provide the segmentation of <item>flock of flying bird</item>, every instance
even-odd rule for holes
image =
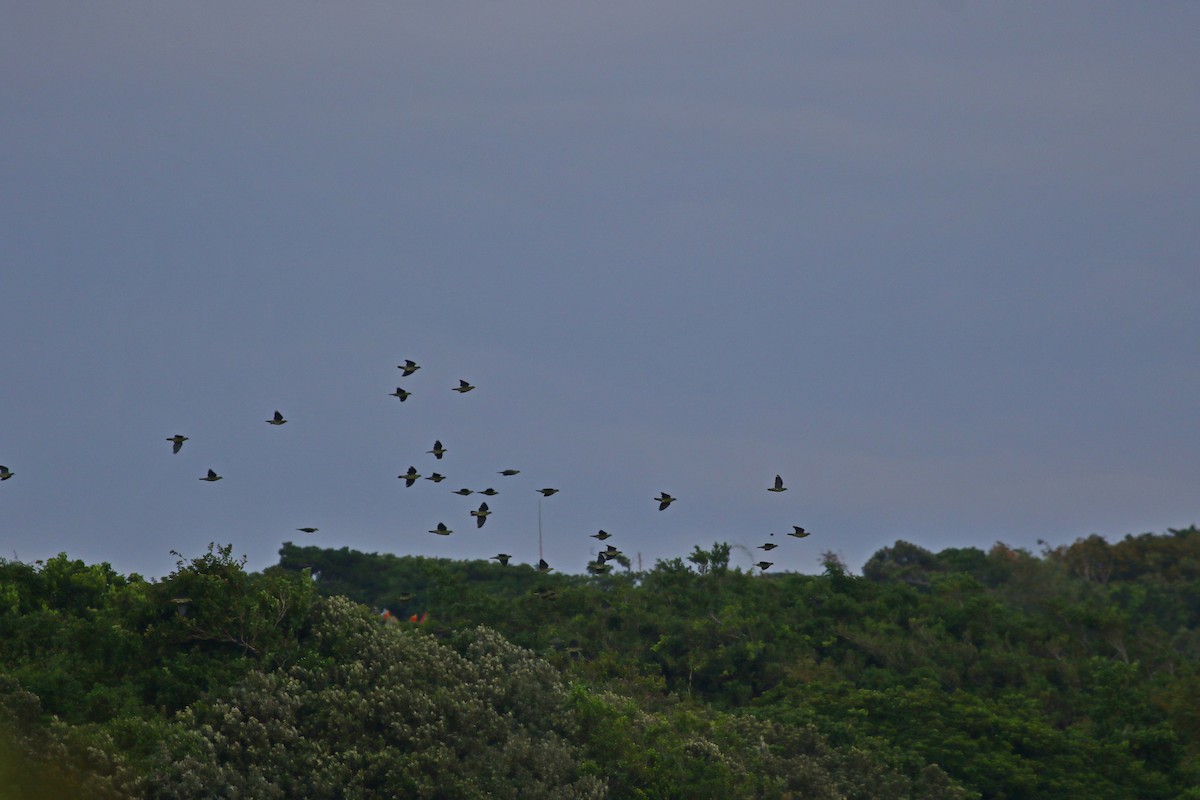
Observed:
[[[590,573],[603,574],[613,569],[609,561],[621,559],[625,554],[611,544],[598,553],[596,560],[589,563],[587,568]],[[446,477],[436,471],[427,476],[422,476],[415,466],[410,466],[406,472],[398,476],[408,488],[423,477],[436,483],[443,481]],[[482,528],[492,513],[486,501],[481,503],[478,509],[470,511],[470,515],[475,518],[477,528]],[[654,499],[660,511],[665,510],[678,499],[663,491]],[[413,360],[406,360],[404,364],[398,366],[404,377],[411,375],[421,367]],[[447,451],[440,439],[435,441],[431,450],[426,451],[440,461]],[[781,493],[787,490],[781,475],[776,475],[773,485],[766,490],[775,493]],[[454,532],[442,521],[428,532],[440,535],[449,535]],[[792,525],[793,531],[786,535],[796,538],[805,538],[811,533],[800,526]],[[404,403],[412,393],[399,386],[391,394]],[[454,391],[465,393],[476,387],[461,379]],[[501,552],[491,558],[506,566],[513,555]],[[602,529],[590,536],[601,542],[611,538],[611,534]],[[536,490],[545,498],[558,493],[558,488],[546,487]],[[764,571],[775,563],[761,559],[753,565]],[[757,547],[765,552],[769,552],[779,546],[773,542],[767,542]],[[547,572],[552,569],[543,558],[539,558],[538,571]],[[513,476],[519,474],[519,469],[503,469],[498,474],[502,476]],[[470,488],[461,488],[453,493],[465,496],[475,493]],[[499,494],[494,488],[489,487],[478,493],[489,496]]]
[[[613,568],[608,562],[622,558],[624,553],[612,545],[606,545],[605,549],[599,552],[596,559],[588,564],[587,569],[591,574],[604,574]],[[415,466],[410,466],[406,472],[398,476],[408,488],[423,477],[436,483],[443,481],[446,477],[436,471],[427,476],[422,476]],[[475,518],[477,528],[482,528],[492,512],[485,501],[475,510],[470,511],[470,515]],[[660,511],[665,510],[678,499],[664,491],[654,498]],[[412,374],[421,367],[412,360],[406,360],[403,365],[398,365],[404,377]],[[447,451],[440,440],[435,440],[433,448],[427,452],[439,461]],[[773,484],[767,491],[781,493],[787,490],[780,475],[776,475]],[[454,532],[442,521],[428,532],[440,535],[449,535]],[[793,531],[786,535],[797,538],[805,538],[811,533],[800,526],[792,525]],[[413,393],[398,386],[391,395],[403,402]],[[476,387],[461,379],[454,391],[465,393]],[[513,555],[501,552],[491,558],[506,566]],[[602,543],[612,536],[602,529],[590,536]],[[558,488],[546,487],[536,490],[546,498],[558,493]],[[753,565],[764,571],[772,566],[774,562],[760,560]],[[757,547],[767,553],[779,546],[772,542],[767,542]],[[538,571],[547,572],[552,569],[543,558],[539,558]],[[503,476],[514,476],[521,471],[514,469],[504,469],[497,473]],[[465,496],[475,493],[472,489],[462,488],[453,493]],[[490,487],[478,493],[491,496],[499,493]]]
[[[608,562],[623,559],[624,553],[612,545],[607,545],[598,554],[596,560],[589,563],[587,569],[594,574],[604,574],[613,568]],[[413,465],[398,476],[409,488],[422,478],[438,484],[447,477],[435,471],[423,476]],[[485,501],[469,514],[475,519],[476,527],[482,529],[493,512]],[[664,491],[654,498],[660,511],[665,510],[678,499]],[[172,452],[178,454],[189,437],[181,434],[176,434],[165,439],[172,443]],[[439,438],[427,452],[440,462],[447,451]],[[407,360],[399,367],[404,378],[422,368],[415,361]],[[281,426],[289,421],[277,409],[270,419],[264,420],[268,425]],[[780,475],[775,475],[774,483],[767,491],[780,494],[787,490]],[[463,395],[477,388],[465,380],[460,380],[459,385],[451,389]],[[454,532],[443,522],[438,522],[430,533],[447,536]],[[397,386],[395,391],[389,394],[404,403],[413,393]],[[210,482],[220,481],[223,477],[210,468],[199,480]],[[808,537],[811,533],[802,527],[793,525],[793,530],[788,536],[798,538]],[[513,555],[501,552],[490,558],[506,566]],[[16,474],[6,466],[0,465],[0,481],[6,481]],[[558,488],[546,487],[537,490],[544,498],[559,493]],[[613,536],[603,530],[590,536],[602,543]],[[520,473],[518,469],[503,469],[498,474],[509,478]],[[779,546],[771,541],[757,547],[765,552],[769,552]],[[537,570],[544,573],[553,569],[540,557]],[[462,496],[474,494],[475,490],[461,487],[452,493]],[[500,493],[489,486],[477,493],[491,497]],[[769,561],[761,560],[753,565],[764,571],[774,564]],[[315,527],[302,527],[295,530],[306,533],[316,533],[319,529]]]

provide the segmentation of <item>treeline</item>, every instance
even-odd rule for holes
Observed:
[[[932,551],[901,541],[874,554],[857,577],[830,555],[822,575],[751,574],[730,566],[727,543],[658,563],[652,569],[586,576],[539,573],[529,567],[283,545],[278,566],[251,574],[226,546],[178,563],[172,575],[154,583],[61,556],[35,565],[0,561],[0,797],[292,798],[456,797],[769,798],[1186,798],[1200,799],[1200,535],[1195,527],[1109,542],[1097,536],[1035,554],[1003,546]]]

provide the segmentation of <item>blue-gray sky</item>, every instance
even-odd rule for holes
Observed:
[[[632,3],[0,3],[0,461],[16,474],[0,486],[0,554],[30,561],[60,552],[157,577],[215,540],[265,568],[284,540],[373,551],[537,561],[538,487],[562,490],[541,503],[547,561],[580,572],[601,528],[646,565],[720,540],[746,546],[734,558],[745,567],[774,532],[776,568],[816,572],[821,551],[838,551],[853,569],[900,537],[929,547],[1058,544],[1095,532],[1110,537],[1200,523],[1200,302],[1200,48],[1200,6],[1192,3],[725,3],[647,1]],[[481,532],[467,514],[480,500],[450,491],[491,485],[501,491]],[[412,465],[450,478],[405,489],[396,476]],[[661,514],[652,498],[664,490],[681,499]],[[425,367],[405,380],[395,366],[409,357]],[[796,523],[815,532],[802,542],[782,536]],[[450,450],[440,463],[426,453],[437,437]],[[176,456],[165,439],[178,432],[191,438]],[[426,533],[440,520],[457,530],[447,538]],[[465,396],[450,391],[462,377],[479,387]],[[399,384],[414,394],[405,404],[387,395]],[[766,492],[778,472],[790,490]],[[264,424],[277,408],[291,421]]]

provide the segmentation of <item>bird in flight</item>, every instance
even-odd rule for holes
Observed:
[[[479,493],[488,496],[494,496],[498,494],[498,491],[490,487],[482,491]]]
[[[787,487],[784,486],[781,476],[777,474],[775,478],[773,487],[769,488],[768,487],[768,491],[775,492],[782,492],[787,490]]]
[[[466,488],[462,488],[453,492],[454,493],[463,496],[467,496],[474,493],[472,489]]]
[[[560,490],[553,488],[543,488],[536,490],[540,493],[545,497],[551,496]]]
[[[402,370],[402,375],[406,377],[412,374],[421,367],[412,360],[406,360],[403,365],[398,365],[398,368]]]
[[[206,476],[199,478],[202,480],[211,482],[221,480],[222,476],[218,475],[214,470],[208,469]]]
[[[803,527],[793,525],[794,531],[787,534],[789,536],[797,538],[804,538],[810,535],[810,532],[805,530]]]
[[[272,419],[266,420],[267,423],[274,425],[281,425],[286,423],[287,421],[277,409],[274,414]]]
[[[10,470],[7,466],[0,466],[0,480],[7,480],[11,478],[15,473]]]
[[[494,560],[498,560],[501,565],[507,566],[512,556],[506,553],[500,553],[490,558]]]
[[[165,439],[173,443],[173,453],[177,453],[181,450],[183,443],[189,439],[189,437],[177,434],[169,438]]]
[[[318,531],[319,529],[315,527],[302,527],[295,530],[302,532],[309,533],[313,533]]]
[[[435,472],[425,478],[428,480],[430,480],[436,483],[440,483],[442,481],[447,477],[439,473]]]
[[[395,396],[402,402],[408,399],[408,398],[412,393],[403,389],[398,386],[394,392],[389,394],[389,396]]]
[[[596,538],[600,541],[603,541],[613,536],[602,529],[596,534],[591,535],[591,538]]]
[[[612,570],[612,566],[606,563],[603,557],[598,557],[596,561],[592,562],[589,562],[586,568],[588,572],[598,575],[601,574],[606,574]]]
[[[459,379],[459,386],[454,388],[453,391],[459,392],[460,394],[464,394],[472,390],[477,387],[470,384],[467,381]]]
[[[406,487],[411,487],[421,476],[412,465],[410,466],[407,472],[397,477],[406,481]]]
[[[482,502],[478,509],[470,512],[470,515],[476,517],[477,521],[477,528],[482,528],[485,523],[487,518],[492,512],[490,511],[486,502]]]
[[[504,476],[513,476],[520,473],[520,470],[512,469],[505,469],[497,473]]]
[[[758,562],[753,565],[764,571],[773,565],[773,562],[763,561]]]
[[[552,569],[544,559],[539,559],[539,562],[537,566],[537,571],[545,573],[551,571]]]
[[[436,459],[442,459],[444,453],[448,452],[443,446],[440,441],[436,439],[432,450],[426,452],[434,455]]]
[[[598,557],[605,560],[615,559],[623,555],[622,551],[612,545],[608,545],[605,550],[600,553]]]
[[[434,530],[433,528],[428,532],[440,535],[450,535],[453,531],[447,527],[443,522],[439,522]]]
[[[757,549],[762,549],[765,551],[769,551],[774,549],[778,547],[778,545],[774,543],[766,543],[757,547]]]
[[[664,510],[673,502],[678,499],[671,496],[665,492],[660,492],[660,496],[654,499],[659,502],[659,511]]]

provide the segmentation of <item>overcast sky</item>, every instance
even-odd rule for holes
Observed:
[[[1200,5],[1193,3],[372,2],[0,3],[0,462],[15,474],[0,485],[0,556],[30,561],[60,553],[158,577],[213,543],[231,543],[255,570],[274,563],[282,541],[392,553],[537,561],[539,487],[561,489],[540,503],[547,561],[561,571],[582,572],[600,528],[644,566],[725,540],[745,568],[774,540],[773,570],[818,571],[822,551],[838,552],[855,572],[877,550],[902,538],[927,547],[1063,544],[1096,532],[1109,538],[1200,523],[1200,199]],[[482,531],[468,514],[483,498],[451,491],[496,487]],[[449,477],[407,488],[396,477],[410,466]],[[662,513],[653,498],[664,490],[680,500]],[[403,380],[396,366],[408,358],[423,368]],[[784,537],[794,524],[814,531],[806,540]],[[438,438],[449,451],[439,463],[427,452]],[[427,533],[441,520],[456,531],[447,538]],[[178,455],[165,438],[190,436]],[[766,492],[778,473],[789,491]],[[288,424],[265,424],[277,408]]]

